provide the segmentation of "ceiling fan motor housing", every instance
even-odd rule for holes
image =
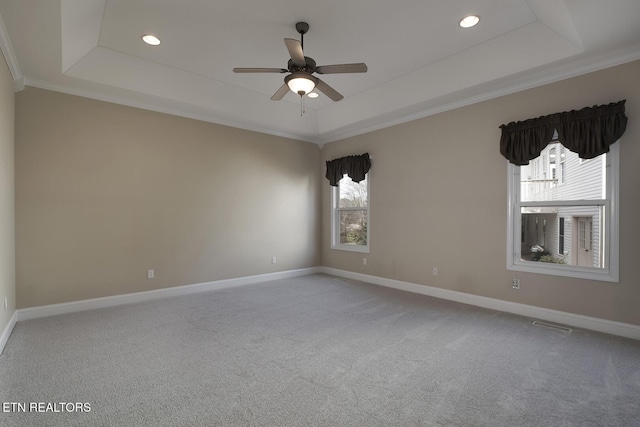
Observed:
[[[304,56],[306,66],[301,67],[295,64],[292,59],[289,59],[288,64],[288,71],[293,72],[301,71],[306,72],[310,74],[316,71],[316,62],[312,58]]]

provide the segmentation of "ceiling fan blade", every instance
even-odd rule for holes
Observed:
[[[297,40],[288,38],[285,38],[284,41],[285,43],[291,58],[294,64],[300,67],[305,67],[306,63],[301,43]]]
[[[288,70],[280,68],[233,68],[233,72],[238,73],[284,73],[288,72]]]
[[[327,96],[334,101],[339,101],[343,99],[343,95],[342,95],[330,86],[320,79],[319,78],[315,88],[322,92]]]
[[[289,88],[287,84],[285,83],[277,90],[271,98],[271,100],[277,101],[282,99],[290,89]]]
[[[314,72],[321,74],[349,73],[362,73],[367,72],[368,69],[366,63],[353,63],[351,64],[339,64],[333,65],[317,66]]]

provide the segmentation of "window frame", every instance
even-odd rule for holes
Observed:
[[[370,246],[371,224],[370,218],[371,202],[370,192],[371,182],[371,170],[365,174],[365,179],[367,187],[367,201],[366,208],[361,207],[353,208],[339,208],[340,188],[341,179],[338,183],[338,186],[331,186],[331,249],[348,251],[362,253],[370,253]],[[352,245],[340,243],[340,212],[350,210],[366,210],[367,230],[367,245]]]
[[[619,174],[620,164],[619,141],[610,146],[610,151],[605,154],[605,198],[596,200],[549,201],[533,202],[520,202],[520,167],[508,162],[507,175],[508,186],[507,239],[507,270],[610,282],[619,282]],[[602,231],[604,242],[604,268],[596,268],[527,261],[521,259],[521,207],[526,206],[537,206],[561,205],[570,206],[588,206],[599,205],[603,206],[604,225]]]

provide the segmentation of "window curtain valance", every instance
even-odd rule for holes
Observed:
[[[500,151],[502,155],[515,165],[526,165],[531,160],[539,156],[543,148],[552,141],[556,131],[558,141],[584,159],[594,158],[609,151],[609,146],[619,139],[626,130],[627,118],[625,114],[625,100],[614,103],[558,113],[499,126],[502,130],[500,145]]]
[[[326,161],[326,177],[329,181],[331,186],[338,186],[338,183],[342,178],[345,173],[355,182],[359,182],[365,179],[365,177],[371,166],[370,158],[368,152],[361,155],[355,155],[343,157],[328,161]]]

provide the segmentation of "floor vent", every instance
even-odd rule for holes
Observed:
[[[564,326],[548,323],[536,320],[531,323],[536,326],[540,326],[557,330],[570,333],[572,332],[572,329]]]

